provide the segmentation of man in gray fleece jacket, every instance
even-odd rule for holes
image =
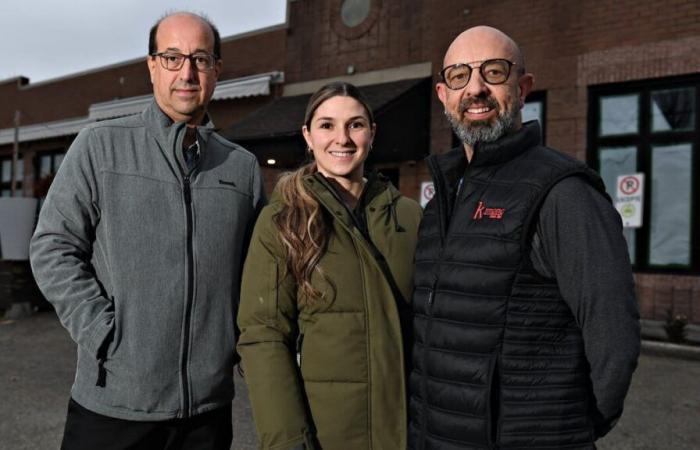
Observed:
[[[232,440],[231,415],[235,337],[234,325],[239,293],[240,273],[249,233],[264,198],[259,166],[254,155],[218,136],[207,124],[206,109],[221,69],[219,32],[206,18],[188,13],[173,13],[158,21],[150,32],[148,65],[154,92],[154,102],[140,115],[96,123],[81,131],[69,150],[47,196],[31,246],[31,263],[39,286],[78,345],[78,358],[62,449],[153,449],[166,448],[229,449]]]

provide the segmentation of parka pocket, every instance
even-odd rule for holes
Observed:
[[[122,339],[122,325],[123,319],[121,315],[122,311],[120,302],[119,305],[113,295],[111,298],[114,310],[114,316],[113,327],[111,337],[111,341],[106,349],[105,355],[107,360],[110,360],[114,358],[121,343]]]

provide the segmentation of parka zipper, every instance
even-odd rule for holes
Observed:
[[[351,219],[353,226],[358,230],[359,230],[372,256],[379,266],[387,281],[397,302],[401,301],[405,303],[406,302],[392,274],[388,263],[383,255],[371,239],[368,233],[365,233],[364,228],[355,215],[348,206],[331,186],[327,185],[326,180],[319,180],[330,193],[338,203],[344,209]]]
[[[183,179],[183,188],[186,216],[186,227],[187,243],[186,247],[187,257],[187,293],[184,316],[184,324],[183,343],[181,365],[181,375],[183,402],[183,417],[189,417],[190,402],[189,383],[187,371],[188,367],[190,332],[190,326],[192,307],[194,300],[194,268],[193,245],[193,221],[190,176],[186,175]]]
[[[367,248],[383,274],[394,296],[395,302],[397,306],[397,315],[400,315],[399,307],[399,303],[404,304],[408,304],[402,294],[396,282],[386,259],[381,252],[376,246],[369,235],[369,231],[364,228],[356,216],[332,187],[325,180],[321,174],[319,177],[313,177],[327,189],[339,205],[344,209],[351,219],[353,225],[348,229],[355,227],[360,233],[365,243]],[[340,211],[334,211],[339,215]],[[339,222],[344,223],[341,219]],[[396,222],[398,227],[398,219]],[[352,230],[348,230],[350,231],[352,235]],[[370,370],[368,365],[368,371]]]

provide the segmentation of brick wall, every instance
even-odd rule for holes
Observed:
[[[512,36],[521,46],[526,54],[528,70],[536,75],[535,89],[547,91],[547,143],[580,159],[586,159],[588,86],[693,73],[700,71],[700,4],[695,0],[583,0],[579,1],[541,0],[373,0],[369,21],[350,30],[338,20],[341,0],[302,0],[289,3],[289,25],[224,41],[224,79],[273,70],[284,70],[287,84],[344,75],[351,64],[357,73],[393,68],[414,63],[431,62],[434,74],[440,70],[444,53],[453,38],[467,27],[483,24],[495,26]],[[0,83],[0,128],[11,128],[14,109],[27,110],[24,124],[86,115],[88,104],[151,92],[145,62],[141,60],[53,83],[21,85],[16,79]],[[694,323],[700,323],[700,277],[636,274],[637,288],[643,317],[662,321],[669,307],[687,314]],[[441,152],[451,147],[452,137],[440,103],[433,93],[431,97],[430,152]],[[406,194],[418,199],[420,182],[429,178],[425,164],[400,163],[400,189]],[[228,104],[212,105],[212,113],[221,127],[256,107],[255,101],[235,101]],[[265,169],[266,184],[269,193],[278,173],[274,169]],[[28,154],[43,145],[64,145],[60,142],[31,143]]]
[[[153,93],[145,57],[143,58],[130,61],[100,70],[95,70],[79,75],[32,84],[24,80],[13,79],[0,83],[0,96],[3,100],[3,105],[0,109],[0,129],[13,127],[14,110],[19,109],[22,113],[22,125],[67,119],[87,116],[91,104]],[[286,27],[281,26],[262,33],[250,33],[234,39],[224,39],[222,43],[223,66],[220,78],[223,80],[283,69],[285,46]],[[144,36],[144,53],[148,37]]]

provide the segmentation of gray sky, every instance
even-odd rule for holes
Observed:
[[[22,75],[28,77],[31,83],[62,76],[146,55],[147,51],[148,32],[153,23],[167,10],[184,9],[207,14],[219,29],[222,38],[228,36],[284,22],[286,15],[286,0],[66,0],[1,0],[0,5],[0,28],[2,35],[0,42],[0,80]]]

